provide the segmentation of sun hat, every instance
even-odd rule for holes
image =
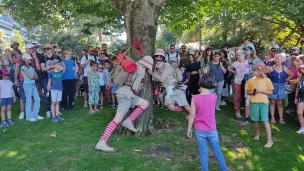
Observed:
[[[53,45],[51,44],[46,44],[44,47],[44,49],[53,49]]]
[[[137,61],[140,63],[148,68],[150,69],[148,70],[152,70],[153,66],[153,58],[150,56],[144,56],[141,60]]]
[[[165,51],[162,49],[156,49],[154,56],[160,55],[164,57],[165,57]]]
[[[35,46],[33,44],[29,43],[25,45],[25,48],[28,49],[33,48]]]

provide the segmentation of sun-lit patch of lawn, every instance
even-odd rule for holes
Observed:
[[[109,170],[118,171],[122,170],[157,171],[166,171],[170,170],[185,171],[196,171],[200,170],[197,148],[195,138],[190,139],[186,139],[186,133],[187,121],[182,113],[173,113],[160,108],[155,108],[154,113],[155,118],[164,120],[170,125],[169,129],[161,131],[146,137],[126,136],[120,136],[116,130],[108,143],[119,150],[115,153],[105,153],[93,150],[101,134],[110,120],[113,118],[114,109],[106,107],[98,113],[94,115],[89,115],[87,109],[80,107],[76,107],[76,110],[64,112],[65,121],[58,123],[51,123],[50,119],[45,119],[39,122],[31,123],[24,120],[18,120],[19,107],[16,103],[13,108],[13,118],[16,125],[0,129],[0,170],[7,171],[26,170],[33,171],[40,170],[48,171],[52,170],[91,171],[96,170],[105,171]],[[292,115],[286,117],[286,125],[276,124],[272,126],[274,141],[274,146],[270,150],[263,147],[266,142],[266,136],[262,123],[261,126],[261,137],[259,141],[253,141],[253,126],[239,127],[232,106],[230,105],[222,108],[222,112],[218,112],[216,117],[218,125],[217,125],[221,140],[222,148],[230,170],[240,171],[239,170],[275,171],[304,170],[304,135],[296,135],[297,125]],[[209,163],[210,171],[219,170],[214,156],[210,150]],[[75,106],[82,106],[82,101],[79,97]]]

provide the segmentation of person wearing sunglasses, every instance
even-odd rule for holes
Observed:
[[[88,102],[87,104],[88,98],[88,81],[87,76],[91,69],[90,65],[90,61],[93,61],[98,62],[98,58],[95,54],[95,50],[93,46],[88,46],[87,52],[81,59],[80,64],[80,68],[84,69],[83,70],[83,75],[84,93],[84,98],[85,102],[84,103],[84,107],[88,107]]]
[[[44,92],[44,110],[46,113],[46,117],[50,118],[51,116],[51,109],[50,98],[48,95],[48,72],[52,71],[54,67],[54,65],[51,65],[53,60],[59,60],[60,63],[63,68],[65,66],[60,57],[54,54],[54,49],[52,44],[46,44],[44,47],[45,55],[40,58],[41,77],[41,82],[43,86]],[[59,113],[61,114],[60,111]]]
[[[181,66],[180,65],[180,56],[177,52],[176,54],[175,45],[171,44],[173,45],[170,45],[170,52],[166,55],[165,60],[165,61],[169,62],[167,61],[173,61],[177,62],[177,67]]]
[[[55,51],[57,53],[55,53],[58,57],[62,58],[63,57],[62,52],[63,51],[59,48],[56,48]]]
[[[190,112],[190,107],[186,98],[186,96],[180,85],[179,85],[177,80],[173,77],[173,73],[171,65],[169,63],[165,63],[165,54],[164,50],[158,48],[155,52],[154,56],[155,64],[155,69],[153,73],[152,74],[152,80],[156,81],[161,82],[162,86],[166,89],[166,93],[164,105],[167,106],[169,110],[179,112],[180,112],[184,110],[188,113],[187,114],[186,116],[187,118]]]
[[[108,60],[108,57],[105,56],[105,52],[102,50],[100,50],[98,54],[98,62],[103,65],[104,65],[106,60]]]

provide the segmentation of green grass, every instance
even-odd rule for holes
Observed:
[[[168,130],[161,131],[146,137],[122,136],[115,131],[109,141],[110,145],[120,150],[115,153],[106,153],[95,151],[94,148],[101,134],[110,120],[114,117],[112,113],[116,110],[111,108],[106,108],[101,112],[94,115],[89,115],[87,109],[78,107],[74,112],[64,112],[64,117],[66,120],[60,123],[51,123],[50,119],[45,119],[39,122],[31,123],[24,120],[18,120],[19,106],[15,104],[13,110],[13,118],[16,125],[0,129],[0,171],[38,171],[61,170],[81,171],[85,170],[92,171],[104,171],[108,170],[119,171],[119,170],[162,171],[176,170],[181,171],[199,171],[199,165],[198,154],[195,138],[189,140],[185,138],[186,132],[187,122],[181,113],[174,113],[160,109],[155,109],[154,114],[155,118],[165,120],[170,126]],[[222,112],[217,112],[217,124],[221,139],[221,143],[224,154],[230,170],[243,171],[253,170],[262,171],[304,171],[304,135],[296,135],[297,126],[293,115],[286,116],[286,125],[275,124],[271,126],[275,145],[270,149],[262,148],[266,142],[265,130],[261,124],[261,137],[259,141],[253,141],[253,127],[251,124],[246,128],[241,128],[237,126],[238,121],[234,115],[232,105],[223,108]],[[167,146],[172,150],[172,154],[150,155],[148,151],[158,146]],[[211,154],[209,167],[211,171],[215,170],[219,170],[212,153]],[[76,106],[82,106],[82,102],[78,97]],[[56,137],[49,136],[54,132],[56,133]]]

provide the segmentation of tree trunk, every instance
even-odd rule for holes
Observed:
[[[127,45],[130,47],[137,38],[140,38],[142,48],[144,49],[144,55],[150,55],[152,56],[155,49],[155,45],[157,26],[157,19],[158,19],[161,7],[161,4],[159,0],[134,0],[133,2],[129,0],[112,0],[113,5],[124,17],[124,22],[126,30],[127,36]],[[140,97],[149,101],[150,105],[138,118],[135,123],[136,128],[141,127],[141,128],[137,135],[145,135],[149,134],[149,124],[153,116],[153,105],[152,86],[151,75],[147,74],[143,81],[144,86],[145,85],[144,89],[140,93]],[[141,58],[136,50],[133,48],[128,52],[128,56],[137,61]]]
[[[98,38],[99,42],[102,42],[102,32],[101,28],[98,32]]]
[[[294,33],[295,33],[296,29],[295,27],[294,29],[292,29],[290,33],[289,33],[287,37],[285,37],[285,39],[280,43],[280,47],[283,47],[285,44],[291,37]]]

